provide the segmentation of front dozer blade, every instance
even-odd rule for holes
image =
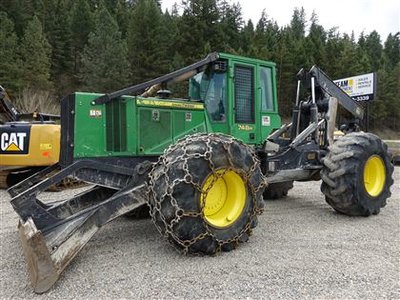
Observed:
[[[142,176],[149,166],[138,165],[130,174],[121,169],[119,173],[115,173],[116,169],[111,170],[112,176],[117,179],[117,183],[126,182],[125,186],[119,190],[100,186],[95,186],[65,201],[43,202],[37,198],[37,194],[47,188],[57,178],[71,175],[71,170],[75,171],[80,170],[92,178],[91,169],[98,173],[100,169],[95,169],[92,163],[81,163],[77,166],[64,169],[57,174],[31,187],[27,190],[15,196],[11,201],[14,208],[21,218],[18,227],[21,241],[28,268],[28,272],[35,292],[40,293],[46,292],[57,280],[62,272],[97,231],[101,227],[112,220],[143,205],[146,201],[147,189],[146,176]],[[101,176],[108,177],[103,169]],[[98,168],[106,169],[104,165]]]
[[[29,276],[33,287],[36,293],[42,293],[48,290],[57,280],[61,271],[57,269],[53,262],[45,241],[41,232],[38,231],[31,218],[26,222],[20,221],[18,225],[19,233],[24,253],[26,259]]]

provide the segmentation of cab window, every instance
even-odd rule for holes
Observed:
[[[212,73],[208,87],[205,97],[205,104],[209,115],[212,121],[223,122],[226,120],[226,78],[225,73]]]
[[[272,81],[272,69],[267,67],[260,67],[260,79],[261,95],[262,111],[270,111],[274,110],[273,98]]]
[[[224,122],[226,119],[226,72],[215,72],[205,71],[207,72],[202,72],[193,77],[190,81],[189,95],[191,99],[196,100],[203,101],[211,120],[215,122]]]
[[[205,72],[201,72],[191,78],[189,82],[190,82],[189,89],[189,95],[190,99],[200,101],[204,101],[205,95],[207,91],[210,82],[209,77]]]

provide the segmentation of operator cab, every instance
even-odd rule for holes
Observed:
[[[209,64],[206,69],[189,79],[189,97],[190,101],[200,101],[204,103],[208,124],[210,131],[227,133],[240,139],[249,144],[261,144],[274,128],[280,127],[280,119],[277,108],[276,97],[275,65],[269,62],[237,56],[232,56],[228,54],[220,53],[218,60]]]

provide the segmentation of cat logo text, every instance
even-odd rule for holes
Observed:
[[[25,152],[25,147],[27,147],[26,143],[27,133],[25,132],[3,132],[0,137],[0,146],[1,152],[14,152],[12,153],[19,152]]]

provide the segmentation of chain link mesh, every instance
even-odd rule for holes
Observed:
[[[158,231],[185,253],[193,252],[190,246],[210,238],[216,246],[210,255],[218,252],[226,246],[233,248],[251,234],[252,227],[256,226],[257,215],[261,214],[263,210],[262,193],[266,185],[266,180],[261,172],[258,158],[252,149],[242,142],[230,136],[218,134],[195,134],[182,139],[164,151],[164,155],[160,156],[149,175],[149,198],[150,215]],[[230,238],[221,238],[216,234],[215,230],[205,219],[204,212],[206,196],[217,180],[225,175],[229,171],[234,171],[241,177],[247,187],[248,192],[247,201],[251,201],[250,205],[251,209],[244,226]],[[193,222],[201,220],[204,230],[193,237],[183,237],[175,229],[184,218],[193,218]],[[195,196],[189,199],[177,199],[174,195],[174,190],[183,185],[191,185]],[[204,167],[204,163],[210,172],[205,177],[195,175],[200,172],[193,167],[193,161],[200,162]],[[188,209],[182,205],[182,201],[198,202],[197,209]],[[204,190],[204,180],[212,174],[212,182]]]

